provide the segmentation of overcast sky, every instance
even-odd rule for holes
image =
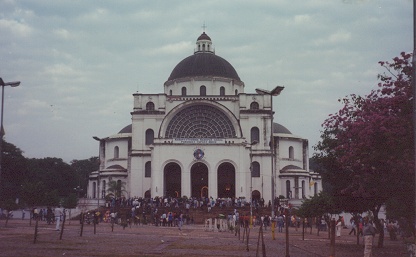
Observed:
[[[133,109],[133,93],[163,93],[163,86],[176,64],[193,53],[196,40],[203,30],[202,25],[206,24],[206,32],[211,38],[217,54],[231,63],[244,83],[246,93],[254,93],[256,88],[272,89],[277,85],[286,86],[282,94],[274,99],[275,121],[287,127],[292,133],[309,139],[310,147],[318,143],[322,124],[329,114],[337,112],[341,106],[337,100],[352,93],[366,95],[377,86],[377,74],[383,71],[377,62],[390,60],[403,51],[413,52],[412,0],[336,0],[214,1],[82,1],[30,0],[24,1],[2,0],[0,4],[0,76],[5,81],[22,81],[17,88],[5,87],[4,123],[5,139],[23,150],[27,158],[59,157],[68,162],[74,159],[85,159],[98,155],[98,143],[91,136],[105,137],[115,134],[132,121],[130,113]]]

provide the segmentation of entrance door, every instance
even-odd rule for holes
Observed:
[[[206,165],[202,163],[198,162],[192,166],[191,171],[191,197],[198,197],[196,198],[208,197],[208,169]]]
[[[181,169],[179,165],[175,163],[170,163],[165,166],[164,171],[164,177],[165,191],[164,196],[171,197],[181,197]]]
[[[219,166],[218,171],[218,197],[221,198],[229,198],[227,197],[234,198],[235,196],[235,170],[234,166],[230,163],[224,163]]]

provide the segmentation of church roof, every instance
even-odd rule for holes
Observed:
[[[204,31],[198,38],[197,40],[210,40],[211,42],[211,39]]]
[[[292,134],[287,128],[282,125],[277,123],[273,123],[273,133],[291,134]]]
[[[168,81],[177,79],[197,77],[220,77],[234,79],[240,81],[240,78],[237,73],[233,66],[226,60],[219,56],[215,55],[212,45],[211,39],[204,31],[198,38],[196,42],[197,48],[193,55],[189,56],[178,63],[169,76]]]
[[[126,126],[118,132],[118,134],[125,133],[132,133],[132,124],[130,124]]]
[[[172,80],[181,78],[194,77],[206,76],[211,77],[211,76],[228,78],[235,79],[240,81],[240,78],[237,73],[233,66],[227,61],[221,57],[209,52],[203,53],[197,53],[184,59],[178,63],[169,76],[168,80]]]

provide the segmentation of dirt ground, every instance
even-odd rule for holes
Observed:
[[[275,240],[273,240],[270,228],[263,233],[265,254],[263,255],[261,237],[258,226],[250,229],[248,244],[247,239],[243,239],[244,230],[241,230],[240,237],[229,231],[221,232],[205,231],[203,225],[184,225],[181,232],[177,227],[158,227],[150,225],[128,227],[124,229],[116,224],[112,230],[110,223],[101,223],[97,225],[95,235],[93,225],[84,225],[82,238],[80,234],[81,227],[78,221],[66,222],[63,234],[60,241],[60,231],[55,231],[55,225],[48,225],[41,220],[38,224],[38,237],[34,244],[35,221],[30,227],[28,220],[11,219],[5,228],[5,220],[0,220],[0,256],[149,256],[185,256],[190,257],[197,256],[286,256],[285,239],[285,233],[275,233]],[[330,247],[327,232],[320,232],[319,237],[314,229],[310,235],[309,229],[302,240],[301,228],[296,232],[294,228],[290,228],[289,245],[289,256],[296,257],[317,257],[330,256]],[[346,257],[363,256],[363,250],[362,239],[360,245],[356,245],[356,237],[348,235],[349,230],[344,229],[341,237],[336,240],[335,257]],[[403,241],[391,241],[386,237],[384,248],[373,248],[373,256],[377,257],[408,256]]]

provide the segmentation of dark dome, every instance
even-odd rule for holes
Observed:
[[[128,125],[118,132],[118,134],[125,133],[132,133],[132,125],[130,125],[132,124]]]
[[[204,31],[198,38],[197,40],[210,40],[211,42],[211,39]]]
[[[229,78],[241,81],[235,69],[229,62],[222,58],[212,53],[197,53],[184,59],[176,65],[169,77],[167,81],[176,79],[189,77],[208,76],[212,76]]]
[[[273,123],[273,133],[291,134],[292,134],[287,128],[282,125],[277,123]]]

